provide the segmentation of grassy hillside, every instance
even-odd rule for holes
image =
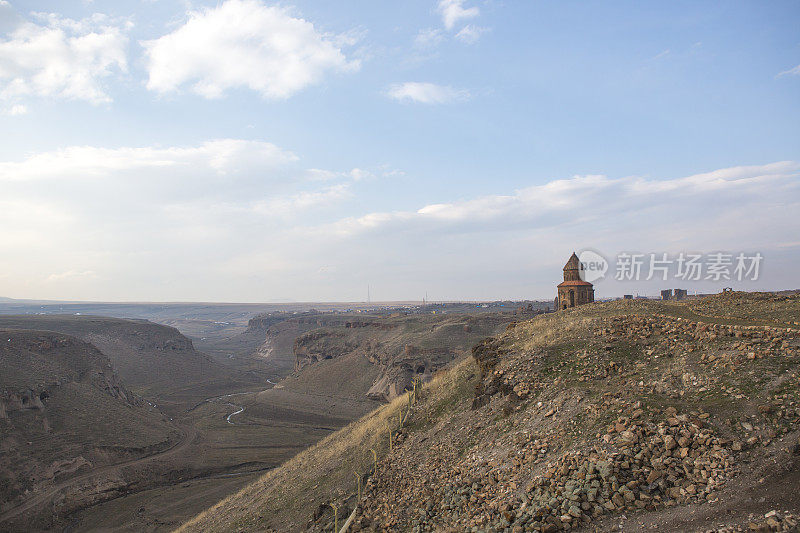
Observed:
[[[188,523],[186,531],[332,530],[332,503],[343,509],[358,506],[352,530],[435,531],[555,531],[571,529],[611,530],[623,523],[626,530],[701,531],[746,528],[757,530],[795,530],[800,503],[796,488],[800,482],[800,329],[800,296],[734,293],[678,303],[623,301],[592,305],[519,323],[498,337],[478,344],[470,357],[429,384],[388,454],[385,423],[395,417],[403,402],[401,398],[341,430]],[[355,501],[354,473],[369,470],[370,449],[380,447],[380,461],[359,502]]]

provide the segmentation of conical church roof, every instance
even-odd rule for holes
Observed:
[[[581,275],[583,270],[583,266],[580,261],[577,255],[574,252],[566,264],[563,269],[563,273],[564,281],[557,287],[574,286],[592,286],[592,284],[583,280]]]
[[[573,253],[564,267],[563,270],[579,270],[581,265],[578,257],[574,251]]]

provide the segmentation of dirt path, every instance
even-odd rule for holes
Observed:
[[[43,492],[32,497],[24,502],[0,515],[0,524],[11,520],[23,513],[37,506],[43,505],[62,491],[74,485],[97,476],[115,472],[121,468],[142,465],[158,459],[162,459],[185,451],[197,436],[197,430],[191,426],[185,426],[181,428],[184,432],[181,440],[166,450],[144,457],[121,462],[101,467],[90,472],[78,476],[57,484]]]

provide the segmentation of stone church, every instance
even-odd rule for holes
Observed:
[[[561,310],[592,302],[594,301],[594,291],[592,283],[582,280],[583,267],[577,255],[574,252],[566,264],[563,269],[563,275],[564,281],[557,286],[558,295],[555,302],[557,310]]]

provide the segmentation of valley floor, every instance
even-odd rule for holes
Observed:
[[[0,315],[0,328],[16,341],[5,345],[0,367],[6,369],[1,389],[25,391],[38,405],[20,407],[17,396],[0,397],[16,406],[8,414],[0,408],[0,475],[15,481],[0,503],[0,532],[32,530],[103,531],[170,531],[206,508],[286,462],[311,445],[325,439],[383,404],[366,393],[384,375],[379,396],[401,389],[409,375],[441,368],[479,339],[503,328],[512,318],[483,312],[481,318],[458,315],[349,315],[305,313],[300,318],[276,321],[269,330],[229,323],[199,343],[213,355],[206,355],[175,329],[140,320],[64,315]],[[296,366],[296,339],[307,334],[303,342],[305,363]],[[59,351],[62,343],[72,347],[69,360]],[[203,322],[195,334],[215,327]],[[31,336],[26,351],[16,345]],[[94,354],[89,366],[84,365],[86,353]],[[72,470],[57,466],[74,463]],[[127,449],[118,443],[131,441]],[[130,390],[121,383],[128,378]]]

